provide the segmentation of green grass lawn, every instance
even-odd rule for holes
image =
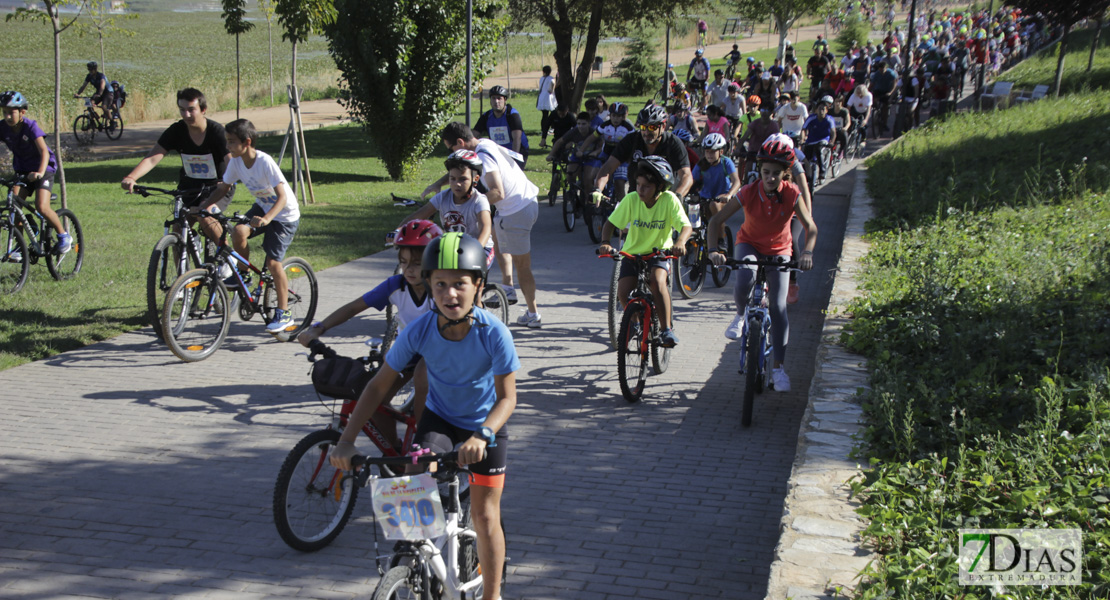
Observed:
[[[1091,47],[1094,37],[1093,28],[1074,32],[1070,35],[1062,82],[1062,90],[1064,94],[1087,89],[1110,89],[1110,53],[1103,51],[1096,52],[1092,71],[1087,71]],[[1058,59],[1058,44],[1054,44],[998,77],[1002,81],[1014,81],[1015,88],[1030,90],[1038,84],[1046,84],[1051,87],[1054,83]],[[1110,41],[1110,30],[1104,29],[1101,35],[1100,46],[1104,51]]]
[[[163,223],[170,213],[169,201],[124,194],[117,184],[139,160],[131,159],[66,164],[69,205],[81,222],[86,240],[84,266],[75,280],[54,282],[43,264],[32,266],[28,282],[19,294],[0,297],[0,369],[46,357],[145,326],[145,275],[152,247],[163,234]],[[412,210],[393,206],[390,193],[415,199],[428,184],[442,176],[445,151],[440,145],[411,182],[393,183],[358,126],[341,126],[305,132],[317,204],[302,207],[302,222],[288,256],[302,256],[319,270],[382,250],[385,234]],[[540,112],[534,109],[536,94],[523,94],[512,99],[520,111],[533,149],[526,173],[545,195],[550,181],[549,168],[538,148]],[[174,187],[180,163],[176,156],[169,156],[141,182],[166,189]],[[620,94],[618,82],[607,78],[590,84],[589,94],[604,93],[609,99],[626,101],[637,111],[647,98]],[[266,138],[258,146],[277,157],[282,138]],[[249,196],[241,189],[231,208],[244,213],[251,203]],[[282,168],[291,177],[291,159],[288,152]]]

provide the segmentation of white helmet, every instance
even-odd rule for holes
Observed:
[[[718,133],[711,133],[704,138],[701,145],[704,149],[721,150],[727,146],[727,141],[724,136]]]
[[[794,148],[794,144],[793,139],[789,136],[783,133],[776,133],[771,135],[766,139],[764,143],[775,142],[779,142],[783,143],[792,148]]]

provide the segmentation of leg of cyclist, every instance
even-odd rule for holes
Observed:
[[[796,216],[791,219],[792,249],[792,259],[796,260],[800,258],[804,247],[805,237],[805,230]],[[787,304],[793,304],[797,302],[800,292],[800,288],[797,282],[797,272],[791,271],[789,274],[789,283],[787,295]]]
[[[669,288],[667,284],[667,278],[669,274],[669,263],[665,261],[661,261],[657,262],[653,260],[651,277],[649,280],[654,302],[659,314],[661,325],[666,329],[671,328],[671,306]]]
[[[771,323],[771,329],[773,349],[773,364],[772,377],[776,391],[783,392],[790,391],[790,382],[782,366],[785,356],[789,335],[789,323],[787,315],[787,284],[790,274],[776,269],[768,269],[766,272]],[[785,263],[790,256],[781,255],[766,258],[776,259]]]
[[[240,256],[249,261],[249,256],[250,252],[248,242],[252,231],[249,225],[239,224],[234,227],[231,235],[233,248]],[[240,264],[238,266],[241,275],[245,278],[249,276],[250,271],[244,266]]]
[[[35,203],[36,209],[47,221],[55,230],[60,235],[66,233],[57,214],[50,205],[52,184],[46,185],[47,180],[43,178],[35,191]],[[14,189],[20,197],[26,199],[28,192],[26,187],[20,186]]]
[[[484,600],[499,600],[501,577],[506,554],[505,537],[501,524],[500,507],[504,474],[495,487],[482,481],[496,477],[475,475],[475,482],[470,486],[471,498],[471,512],[474,528],[478,538],[478,546],[479,562],[482,566],[483,596]],[[505,443],[499,435],[497,441],[499,446]]]
[[[756,275],[757,267],[753,265],[742,265],[737,271],[737,276],[734,288],[734,300],[736,304],[736,314],[733,321],[726,330],[725,335],[727,339],[740,339],[746,326],[745,317],[747,308],[753,289]],[[738,260],[755,260],[759,258],[758,253],[753,246],[745,243],[735,245],[734,258]]]

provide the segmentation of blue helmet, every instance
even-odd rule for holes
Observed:
[[[0,95],[0,107],[5,108],[28,109],[28,103],[25,97],[18,91],[7,91]]]
[[[682,141],[687,144],[692,142],[694,138],[692,133],[686,129],[679,129],[674,131],[674,135]]]

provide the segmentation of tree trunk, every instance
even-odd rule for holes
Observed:
[[[594,6],[588,27],[586,44],[580,62],[578,66],[572,99],[572,104],[577,107],[584,95],[586,86],[589,80],[600,36],[600,28],[602,19],[603,3],[599,3]]]
[[[270,104],[272,107],[274,103],[273,74],[273,61],[272,38],[272,24],[269,18],[268,21],[268,45],[269,67]]]
[[[236,118],[240,119],[240,108],[241,86],[240,52],[240,38],[239,34],[235,34],[236,44]]]
[[[297,74],[297,42],[293,40],[292,47],[292,53],[291,76],[291,84],[296,90],[297,82],[296,76]]]
[[[1096,29],[1091,44],[1088,63],[1087,72],[1090,72],[1093,68],[1093,63],[1101,32],[1103,25],[1103,17],[1100,15],[1096,20]]]
[[[776,17],[776,26],[778,30],[779,37],[778,46],[777,57],[784,63],[785,50],[788,39],[789,31],[789,23],[785,20]],[[795,47],[795,61],[800,59],[799,49]]]
[[[561,105],[566,105],[572,114],[576,114],[578,110],[577,104],[571,102],[575,85],[575,79],[571,56],[573,41],[573,28],[569,21],[565,5],[560,5],[561,12],[556,18],[548,19],[547,24],[553,35],[555,46],[553,57],[555,61],[559,80],[558,98]]]
[[[1063,33],[1060,39],[1058,60],[1055,78],[1054,89],[1054,96],[1058,98],[1060,95],[1064,65],[1070,26],[1065,24],[1063,28]]]
[[[104,49],[103,32],[98,31],[99,44],[100,50],[100,70],[107,78],[107,72]]]
[[[61,128],[60,124],[62,119],[60,98],[61,76],[60,44],[61,26],[57,8],[47,5],[53,30],[54,59],[54,149],[56,164],[56,177],[60,193],[62,209],[67,209],[67,190],[61,148]]]

